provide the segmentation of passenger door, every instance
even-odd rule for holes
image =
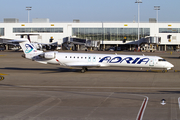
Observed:
[[[154,59],[150,59],[149,64],[149,66],[154,66]]]

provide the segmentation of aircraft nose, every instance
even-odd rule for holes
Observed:
[[[171,63],[171,67],[174,67],[173,63],[172,65]]]
[[[167,64],[167,69],[170,69],[174,67],[174,65],[170,63]]]
[[[174,65],[170,63],[169,62],[168,66],[173,67],[174,67]]]

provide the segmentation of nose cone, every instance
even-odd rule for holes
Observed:
[[[174,67],[174,65],[168,62],[168,64],[166,66],[167,70],[169,70]]]
[[[173,66],[174,68],[174,65],[170,63],[172,68]]]

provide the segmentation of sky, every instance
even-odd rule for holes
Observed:
[[[33,8],[30,12],[30,20],[31,22],[33,18],[49,18],[51,23],[52,22],[72,22],[74,18],[75,19],[79,19],[82,22],[133,22],[133,20],[138,21],[138,5],[135,0],[0,0],[0,22],[3,22],[4,18],[15,18],[19,19],[20,22],[27,22],[28,20],[28,13],[26,9],[27,6],[31,6]],[[180,0],[142,0],[142,3],[140,3],[140,21],[143,22],[148,22],[150,17],[151,18],[156,18],[157,11],[155,9],[154,11],[154,6],[160,6],[160,10],[158,12],[159,19],[158,17],[159,22],[180,22]]]

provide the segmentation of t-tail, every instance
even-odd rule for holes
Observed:
[[[43,53],[43,51],[40,51],[35,48],[29,41],[28,39],[24,39],[24,41],[19,43],[21,47],[22,48],[25,55],[23,57],[27,58],[28,59],[35,59],[35,57]]]

